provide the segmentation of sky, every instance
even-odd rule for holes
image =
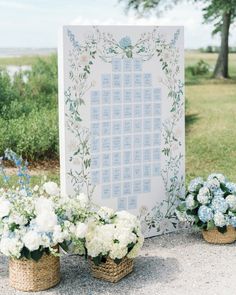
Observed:
[[[59,29],[62,25],[75,24],[84,24],[88,25],[95,24],[128,24],[151,25],[185,25],[185,48],[196,48],[205,47],[208,45],[219,45],[219,37],[212,37],[211,33],[213,26],[210,24],[203,24],[201,8],[193,5],[184,1],[176,6],[172,10],[166,11],[160,16],[152,15],[147,18],[137,18],[133,12],[125,14],[124,6],[124,2],[118,3],[118,0],[0,0],[0,47],[46,48],[57,47]],[[235,25],[231,27],[230,44],[236,46],[236,30]]]

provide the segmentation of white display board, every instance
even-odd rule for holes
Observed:
[[[184,191],[184,137],[183,54],[183,27],[119,26],[64,26],[59,53],[60,124],[61,186],[63,192],[71,195],[80,192],[85,192],[96,204],[111,207],[117,210],[127,210],[132,213],[140,216],[146,237],[171,231],[178,227],[174,212],[176,204],[176,197]]]

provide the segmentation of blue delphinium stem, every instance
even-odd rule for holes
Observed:
[[[30,176],[28,173],[28,161],[24,161],[20,155],[19,157],[16,153],[9,149],[6,149],[5,152],[5,158],[10,161],[14,163],[18,170],[17,173],[18,178],[18,182],[19,184],[21,189],[25,189],[28,195],[29,194],[30,194],[29,184],[30,182]]]

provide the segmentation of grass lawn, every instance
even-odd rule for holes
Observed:
[[[206,176],[210,173],[215,172],[219,172],[223,173],[233,181],[236,181],[236,54],[231,54],[229,60],[229,68],[232,79],[225,81],[218,81],[210,78],[210,74],[205,77],[186,79],[186,159],[186,180],[188,181],[192,178],[198,176]],[[201,59],[210,64],[213,69],[217,56],[216,54],[212,54],[193,52],[186,52],[185,57],[185,66],[196,64]],[[37,174],[46,174],[49,179],[59,181],[59,174],[58,169],[51,169],[47,170],[40,170],[32,175],[32,183],[38,182],[42,178]],[[24,58],[4,59],[0,59],[0,65],[13,64],[18,65],[31,64],[35,57],[22,57]],[[16,180],[13,176],[12,183]]]

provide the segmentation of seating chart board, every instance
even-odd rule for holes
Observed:
[[[117,210],[126,210],[140,217],[146,236],[151,236],[174,230],[179,227],[175,217],[176,197],[184,191],[184,109],[183,86],[183,27],[95,26],[65,26],[63,32],[59,52],[60,130],[61,186],[63,192],[71,195],[81,192],[86,193],[93,202],[105,206],[111,207]]]

